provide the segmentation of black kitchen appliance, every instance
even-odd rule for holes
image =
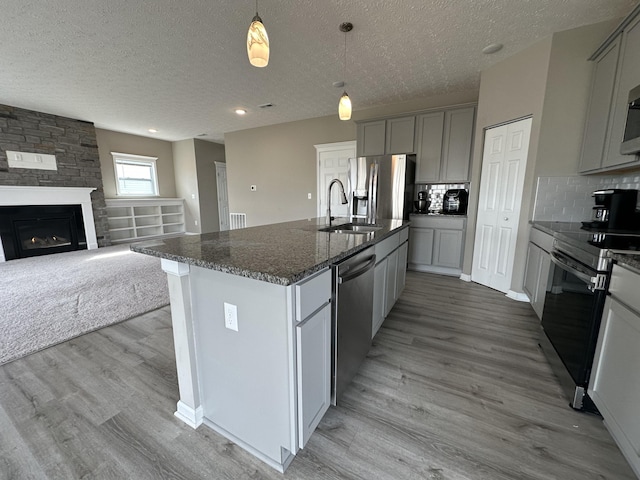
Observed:
[[[419,200],[414,201],[414,205],[417,213],[427,213],[431,202],[428,197],[428,191],[419,191],[417,195]]]
[[[570,400],[570,406],[575,409],[597,412],[587,393],[601,320],[613,263],[610,253],[640,254],[640,234],[622,234],[597,231],[575,230],[555,233],[551,254],[551,265],[541,324],[543,332],[540,338],[540,345],[554,371]]]
[[[638,190],[608,189],[606,190],[599,190],[592,193],[595,201],[595,205],[592,210],[592,215],[591,222],[585,222],[585,227],[604,230],[639,230],[640,226],[637,220],[636,207]]]
[[[445,192],[443,203],[443,213],[448,214],[456,214],[463,215],[467,213],[468,197],[468,192],[464,189],[450,189]]]
[[[624,134],[620,149],[620,154],[636,154],[640,153],[640,85],[629,91],[627,116]]]

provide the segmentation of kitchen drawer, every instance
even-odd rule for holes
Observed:
[[[394,233],[394,234],[386,238],[380,242],[375,245],[376,262],[380,262],[395,250],[400,244],[400,233]]]
[[[295,313],[297,322],[302,321],[325,304],[331,300],[331,270],[327,269],[306,279],[295,285],[296,304]]]
[[[611,295],[638,313],[640,313],[640,298],[638,295],[638,285],[640,282],[640,276],[639,274],[620,265],[614,265],[609,290]]]
[[[542,231],[534,227],[531,229],[530,236],[530,241],[538,246],[547,252],[550,252],[553,244],[553,236]]]
[[[458,230],[465,230],[465,225],[466,217],[450,216],[424,215],[411,215],[410,218],[412,227],[423,228]]]

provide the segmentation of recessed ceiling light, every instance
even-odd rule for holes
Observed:
[[[148,131],[151,133],[157,133],[158,131],[158,130],[153,128],[149,128]]]
[[[503,44],[497,43],[492,43],[483,48],[482,51],[485,54],[491,54],[495,53],[499,51],[503,48]]]
[[[244,109],[236,109],[235,112],[236,114],[240,115],[244,115],[248,112]]]

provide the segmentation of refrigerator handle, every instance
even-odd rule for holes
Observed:
[[[378,165],[375,161],[370,166],[369,183],[367,205],[367,223],[374,224],[376,220],[377,214],[377,207],[376,203],[377,195],[378,166]]]

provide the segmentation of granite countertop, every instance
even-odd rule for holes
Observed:
[[[384,239],[398,229],[409,226],[410,222],[399,220],[379,220],[375,223],[382,228],[370,234],[351,234],[320,232],[319,228],[326,226],[325,217],[213,233],[183,236],[136,243],[130,245],[133,251],[166,259],[282,285],[290,285],[328,266]],[[333,221],[332,226],[348,223],[349,219],[341,218]]]
[[[466,214],[460,214],[444,213],[441,211],[434,211],[430,212],[413,212],[409,215],[421,216],[425,216],[434,217],[434,216],[441,217],[464,218],[468,218]]]
[[[612,253],[611,256],[617,264],[628,267],[632,270],[637,274],[640,274],[640,255],[635,254],[630,254]]]

